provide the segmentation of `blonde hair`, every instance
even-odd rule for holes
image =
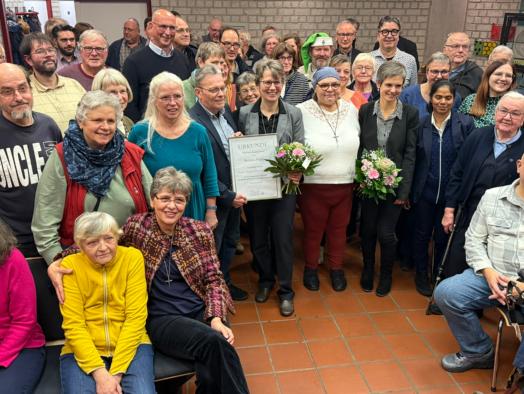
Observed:
[[[105,91],[109,85],[118,85],[125,86],[127,91],[128,96],[128,100],[130,103],[133,99],[132,91],[128,82],[124,75],[116,69],[108,68],[104,68],[97,73],[94,78],[92,84],[92,90],[100,90]]]
[[[77,245],[91,237],[97,237],[109,232],[113,233],[118,240],[122,233],[114,217],[104,212],[85,212],[77,217],[74,224],[74,240]]]
[[[144,117],[144,121],[148,121],[147,144],[147,150],[154,154],[151,144],[152,140],[158,120],[158,112],[155,101],[158,97],[158,92],[163,85],[172,83],[179,87],[182,95],[181,105],[183,106],[183,110],[180,121],[181,120],[189,123],[191,120],[185,108],[183,99],[184,93],[182,80],[175,74],[164,71],[158,74],[151,80],[149,88],[149,94],[147,102],[147,105]]]

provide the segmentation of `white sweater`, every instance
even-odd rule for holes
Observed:
[[[330,112],[324,111],[325,117],[316,101],[312,99],[296,106],[302,111],[305,134],[305,143],[311,146],[317,153],[321,154],[323,158],[314,175],[305,177],[304,183],[315,184],[344,184],[353,183],[355,172],[355,167],[359,146],[360,127],[358,120],[358,111],[354,105],[341,99],[339,103],[338,126],[337,122],[337,111]],[[335,127],[339,142],[334,137]],[[327,124],[326,117],[331,125]]]

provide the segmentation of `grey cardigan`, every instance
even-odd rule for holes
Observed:
[[[297,142],[304,143],[304,129],[302,115],[300,110],[293,106],[280,100],[280,110],[277,127],[277,133],[279,145],[286,143]],[[255,135],[259,134],[259,112],[254,108],[254,104],[250,104],[240,108],[238,125],[240,130],[246,135]]]

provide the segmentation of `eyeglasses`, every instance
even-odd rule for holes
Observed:
[[[31,53],[34,54],[41,56],[50,55],[56,54],[56,49],[51,47],[49,48],[40,48]]]
[[[468,51],[470,47],[469,43],[468,45],[454,44],[446,44],[445,47],[452,48],[454,50],[462,49],[466,51],[467,49]]]
[[[338,33],[337,31],[336,35],[340,37],[349,38],[356,36],[356,33]]]
[[[265,88],[269,88],[273,85],[276,87],[280,87],[282,83],[280,82],[282,81],[266,80],[264,81],[260,81],[260,82]]]
[[[428,73],[434,76],[440,75],[445,76],[449,74],[449,70],[442,70],[430,69],[429,68]]]
[[[162,32],[168,30],[175,31],[176,33],[176,26],[172,25],[159,24],[155,22],[152,21],[151,23],[157,26],[158,30]]]
[[[512,79],[514,78],[514,74],[507,73],[501,72],[494,72],[492,75],[498,78],[503,78]]]
[[[15,96],[16,92],[17,92],[21,95],[27,94],[30,90],[30,86],[27,84],[23,84],[25,85],[22,85],[17,88],[1,88],[0,91],[0,95],[6,98],[11,98]]]
[[[514,118],[519,118],[523,116],[523,113],[519,111],[509,111],[508,109],[504,108],[497,108],[497,112],[504,118],[508,115],[509,115],[511,120],[516,119]]]
[[[173,101],[175,101],[177,102],[182,100],[183,98],[184,97],[180,94],[174,94],[172,95],[168,95],[159,97],[158,99],[163,103],[167,104]]]
[[[354,68],[356,71],[365,72],[369,72],[373,70],[373,67],[369,66],[359,65],[361,66],[354,66]]]
[[[169,197],[163,196],[159,197],[156,195],[153,197],[158,200],[162,205],[167,205],[171,203],[175,204],[176,205],[185,205],[187,201],[186,200],[185,198],[177,197]]]
[[[340,88],[341,84],[339,83],[327,83],[321,84],[323,83],[318,83],[317,86],[324,91],[328,91],[330,88],[336,90],[337,90]]]
[[[231,42],[225,41],[220,43],[227,48],[233,47],[237,49],[240,48],[240,43],[238,42]]]
[[[189,28],[178,28],[174,31],[179,34],[185,33],[189,33],[187,34],[191,33],[191,29]]]
[[[281,56],[277,59],[282,62],[287,61],[288,61],[292,62],[293,60],[293,56]]]
[[[225,86],[221,87],[217,87],[208,89],[208,88],[199,87],[199,89],[205,90],[213,95],[218,95],[221,91],[221,93],[225,93],[227,91],[227,87]]]
[[[98,54],[100,54],[104,52],[107,48],[105,47],[92,47],[86,46],[88,47],[81,47],[81,49],[89,53],[95,52]]]
[[[250,87],[252,88],[242,88],[240,89],[240,93],[244,94],[255,93],[259,90],[255,87]]]
[[[379,33],[384,37],[388,37],[386,36],[390,35],[393,37],[397,37],[400,31],[401,30],[395,29],[390,29],[392,30],[384,29],[383,30],[379,30]]]

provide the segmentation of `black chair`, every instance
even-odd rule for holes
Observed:
[[[64,339],[64,334],[62,328],[62,318],[54,289],[47,275],[47,265],[43,259],[39,258],[28,259],[34,279],[37,295],[37,307],[38,321],[41,326],[46,338],[46,361],[43,373],[34,394],[55,394],[60,392],[59,358]],[[174,359],[155,350],[154,366],[155,372],[155,382],[160,382],[159,386],[165,387],[167,382],[171,393],[176,390],[194,375],[194,364],[191,360]]]

